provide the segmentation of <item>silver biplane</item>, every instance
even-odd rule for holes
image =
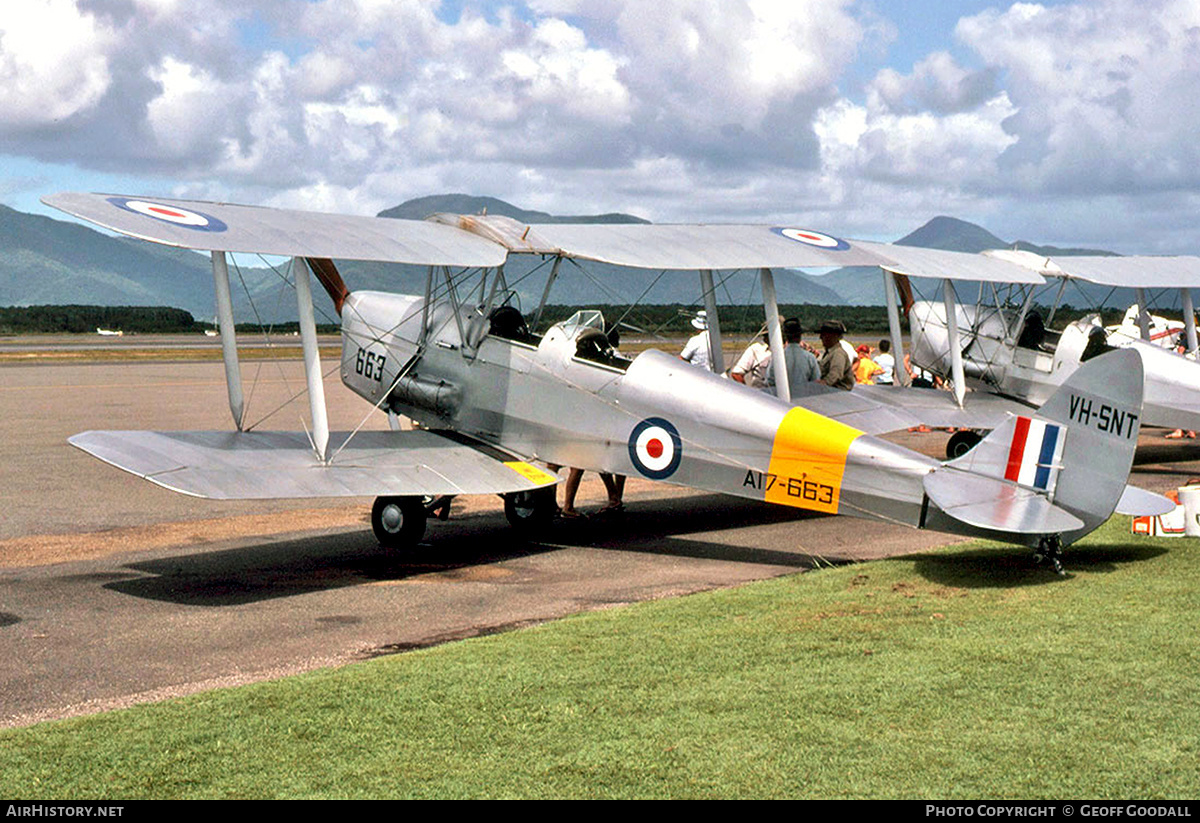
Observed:
[[[1039,410],[1007,415],[981,444],[961,459],[941,462],[875,437],[902,418],[883,404],[842,392],[792,399],[785,368],[777,368],[775,397],[651,349],[626,360],[608,348],[599,313],[583,311],[537,335],[508,299],[503,265],[510,254],[534,254],[553,260],[534,326],[563,259],[600,261],[629,267],[699,271],[710,321],[717,320],[713,270],[758,268],[774,361],[784,364],[772,267],[906,264],[907,270],[927,276],[959,276],[966,255],[935,251],[916,260],[912,249],[849,241],[788,227],[705,225],[527,225],[499,216],[436,215],[428,221],[343,216],[200,202],[61,193],[43,202],[122,234],[211,253],[230,404],[236,432],[91,431],[72,437],[71,443],[105,461],[179,493],[226,499],[376,495],[372,528],[384,546],[411,546],[425,533],[426,498],[485,493],[502,495],[510,523],[527,530],[546,525],[555,515],[554,477],[534,461],[646,478],[826,513],[851,515],[951,533],[986,536],[1032,547],[1060,570],[1060,548],[1095,529],[1113,513],[1162,513],[1171,503],[1126,484],[1142,415],[1142,362],[1133,352],[1115,352],[1079,369]],[[311,432],[246,432],[226,258],[233,251],[292,257],[311,417]],[[328,432],[309,272],[329,293],[341,318],[341,381],[368,403],[421,424],[417,431]],[[416,295],[347,290],[332,259],[391,261],[428,266],[424,292]],[[722,372],[719,323],[711,322],[712,363]]]
[[[1025,251],[995,250],[976,255],[983,267],[995,270],[999,276],[1012,265],[1058,281],[1047,318],[1034,308],[1035,286],[1016,280],[1007,288],[980,289],[974,306],[954,300],[913,302],[909,312],[912,363],[960,383],[1036,405],[1043,403],[1086,361],[1115,347],[1136,351],[1142,359],[1145,382],[1143,424],[1186,429],[1200,429],[1200,363],[1196,362],[1197,336],[1191,289],[1200,285],[1200,258],[1187,256],[1063,256],[1052,259]],[[1128,322],[1106,328],[1097,313],[1054,329],[1054,314],[1071,279],[1111,288],[1135,288],[1137,303],[1127,314]],[[1147,291],[1178,290],[1184,321],[1168,321],[1147,311]],[[1175,352],[1175,340],[1185,340],[1185,354]]]

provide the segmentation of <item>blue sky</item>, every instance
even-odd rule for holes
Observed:
[[[976,221],[1004,238],[1145,252],[1196,253],[1200,159],[1192,133],[1200,105],[1200,6],[1192,0],[1029,3],[712,0],[526,0],[522,3],[406,0],[24,0],[0,6],[0,203],[46,213],[36,198],[54,190],[95,190],[221,200],[371,214],[413,197],[451,191],[497,196],[524,207],[563,213],[627,211],[660,221],[795,222],[863,238],[894,239],[941,213]]]

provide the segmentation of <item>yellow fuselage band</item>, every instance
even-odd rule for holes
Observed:
[[[837,512],[848,453],[853,441],[864,432],[806,409],[796,407],[786,413],[775,435],[767,477],[763,484],[765,501],[829,513]]]

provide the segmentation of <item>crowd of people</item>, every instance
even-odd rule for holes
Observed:
[[[822,347],[820,351],[802,340],[803,330],[798,318],[780,318],[784,347],[785,369],[794,394],[802,393],[802,385],[810,382],[850,391],[857,384],[891,385],[895,380],[896,364],[887,339],[880,340],[877,349],[863,343],[856,348],[844,339],[846,332],[844,324],[837,320],[826,320],[817,331]],[[729,378],[745,385],[771,392],[776,390],[767,330],[765,326],[728,372]],[[707,317],[703,310],[691,322],[698,332],[690,338],[679,356],[685,361],[708,370],[710,361]],[[909,368],[906,356],[905,367]]]

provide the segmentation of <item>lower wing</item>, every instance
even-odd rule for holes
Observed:
[[[89,431],[70,438],[71,444],[115,466],[171,490],[203,498],[220,499],[254,499],[400,495],[458,495],[525,491],[557,483],[557,478],[510,453],[460,436],[426,431],[359,432],[325,465],[317,460],[307,437],[303,432],[195,432]],[[330,445],[347,441],[348,433],[331,433]]]

